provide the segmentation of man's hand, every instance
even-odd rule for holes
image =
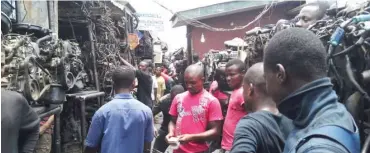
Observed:
[[[46,130],[42,125],[39,130],[39,135],[42,135],[45,131]]]
[[[193,136],[190,134],[186,134],[178,136],[180,144],[181,143],[186,143],[193,140]]]
[[[166,136],[166,142],[169,143],[169,139],[172,137],[174,137],[174,134],[172,133],[168,133]]]

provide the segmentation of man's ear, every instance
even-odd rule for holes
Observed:
[[[136,82],[134,80],[131,85],[131,89],[129,90],[133,90],[136,86]]]
[[[281,84],[286,81],[287,77],[285,69],[283,65],[281,64],[276,64],[276,68],[277,74],[276,72],[276,77],[280,84]]]
[[[254,87],[252,83],[250,83],[249,86],[248,96],[251,97],[254,93]]]

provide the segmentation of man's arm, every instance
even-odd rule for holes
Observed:
[[[262,129],[264,129],[254,122],[250,120],[242,118],[237,125],[234,135],[234,139],[231,151],[231,153],[256,153],[257,151],[258,142],[257,137],[258,139],[258,135],[257,131]]]
[[[118,56],[121,62],[125,65],[130,67],[135,70],[137,69],[131,64],[124,59],[119,55],[120,56]]]
[[[98,110],[94,115],[92,119],[92,120],[89,131],[85,141],[85,153],[97,153],[98,150],[100,145],[101,141],[103,135],[104,117],[101,111]]]
[[[153,116],[157,115],[159,112],[163,111],[163,108],[169,107],[171,106],[166,106],[172,101],[169,101],[170,97],[170,94],[167,94],[165,95],[159,99],[159,102],[155,104],[152,110],[153,114]]]
[[[27,101],[23,96],[19,95],[17,102],[19,102],[22,107],[22,115],[20,128],[19,135],[19,152],[24,153],[32,153],[34,149],[39,138],[39,126],[40,120],[38,116],[30,106]]]
[[[146,153],[150,153],[151,149],[151,142],[153,141],[154,137],[154,126],[153,122],[154,124],[153,116],[150,112],[150,110],[148,110],[147,117],[147,122],[145,134],[144,141],[144,148],[143,152]]]
[[[172,136],[170,137],[174,136],[176,121],[177,121],[177,117],[173,116],[172,116],[168,126],[168,135]]]
[[[54,115],[53,115],[49,117],[47,121],[48,122],[45,122],[40,128],[40,132],[39,130],[40,135],[44,133],[46,130],[50,128],[54,121]]]
[[[221,132],[221,120],[218,121],[210,121],[208,124],[209,128],[210,129],[206,131],[198,134],[190,134],[187,136],[183,135],[178,137],[180,142],[182,141],[184,142],[193,141],[199,141],[203,142],[205,141],[217,139]],[[183,138],[183,136],[187,137],[188,138]]]
[[[169,113],[171,116],[171,121],[169,122],[168,129],[168,134],[166,136],[166,141],[169,141],[167,140],[175,135],[175,125],[177,121],[178,112],[177,111],[177,104],[178,94],[173,100],[170,108]]]

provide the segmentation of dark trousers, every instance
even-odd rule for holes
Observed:
[[[164,153],[166,150],[168,146],[167,142],[166,142],[165,138],[168,133],[167,131],[164,131],[160,129],[158,131],[158,136],[155,140],[155,142],[153,148],[153,153],[157,153],[155,152],[158,151]]]

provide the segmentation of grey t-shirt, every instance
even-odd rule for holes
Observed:
[[[282,115],[275,115],[270,112],[266,111],[256,111],[258,112],[251,113],[245,116],[241,119],[237,125],[234,135],[233,147],[232,148],[231,153],[280,153],[284,150],[285,139],[293,127],[292,121],[286,117]]]
[[[29,105],[27,101],[21,94],[11,91],[1,89],[1,152],[6,153],[32,153],[35,147],[39,137],[39,123],[40,121],[38,116]]]

